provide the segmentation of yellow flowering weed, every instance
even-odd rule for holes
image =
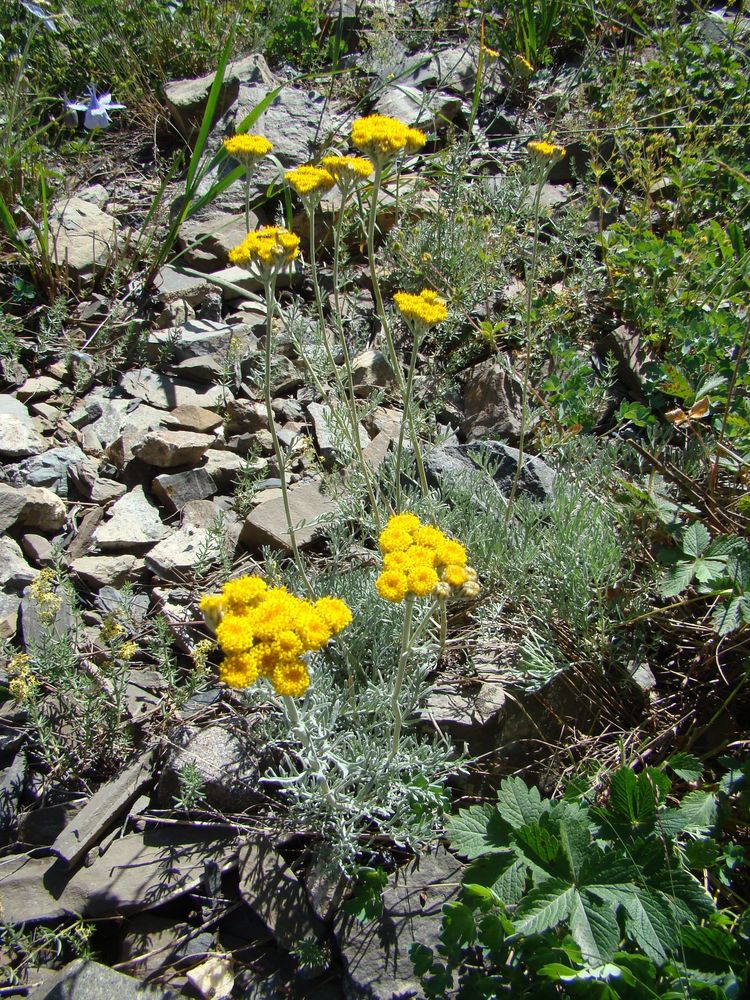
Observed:
[[[534,157],[540,160],[545,161],[555,160],[564,158],[566,154],[566,148],[546,141],[530,141],[527,147]]]
[[[332,188],[336,182],[334,176],[326,169],[310,165],[303,165],[285,173],[285,179],[300,197],[304,198],[313,195],[321,195]]]
[[[359,180],[364,180],[370,177],[373,171],[372,163],[367,159],[362,157],[329,155],[323,158],[322,165],[334,178],[336,183],[341,187],[346,187]]]
[[[352,123],[351,138],[352,144],[362,151],[376,163],[382,164],[402,151],[415,152],[422,148],[426,141],[426,136],[420,130],[408,127],[403,123],[389,116],[373,115],[357,119]]]
[[[425,289],[418,294],[398,292],[394,296],[394,302],[400,314],[406,319],[425,329],[444,321],[448,315],[446,303],[434,290]]]
[[[248,134],[239,134],[224,140],[223,145],[227,153],[242,163],[252,162],[265,156],[272,150],[273,144],[263,136]]]
[[[248,234],[241,244],[230,251],[228,256],[231,263],[244,268],[256,267],[263,271],[275,273],[284,269],[299,255],[300,238],[282,227],[267,225]]]

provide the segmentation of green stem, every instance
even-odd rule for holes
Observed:
[[[405,427],[408,421],[410,438],[415,455],[422,493],[426,498],[428,491],[426,477],[421,452],[417,441],[412,408],[413,380],[418,352],[425,330],[416,323],[408,323],[413,335],[412,351],[404,396],[404,412],[401,420],[397,450],[396,467],[397,471],[396,490],[396,502],[400,509],[400,474]]]
[[[447,635],[447,604],[446,600],[439,600],[440,624],[439,640],[438,655],[438,659],[440,659],[444,653]]]
[[[324,799],[331,808],[335,808],[335,801],[332,791],[323,771],[319,758],[309,734],[298,712],[296,704],[293,698],[289,696],[282,696],[282,700],[286,714],[296,736],[305,749],[315,769],[311,772],[316,779],[323,793]]]
[[[250,230],[250,171],[246,169],[245,178],[245,221],[246,233],[249,234]]]
[[[518,457],[516,468],[506,508],[505,519],[506,527],[509,521],[518,487],[523,462],[528,410],[528,396],[532,355],[533,351],[532,336],[532,309],[538,259],[540,206],[541,194],[548,172],[544,170],[540,175],[537,185],[533,207],[534,221],[534,234],[531,264],[526,276],[526,321],[525,325],[526,345],[522,389],[522,399]]]
[[[391,708],[393,719],[393,734],[392,747],[386,766],[394,760],[398,752],[403,721],[403,717],[399,700],[411,646],[411,631],[413,616],[414,596],[408,592],[404,600],[405,607],[400,649],[397,672],[391,702]]]
[[[284,458],[276,429],[272,407],[271,384],[272,321],[275,299],[275,276],[264,280],[264,286],[266,301],[266,333],[264,383],[264,397],[267,415],[281,487],[283,503],[292,552],[294,560],[309,595],[314,596],[313,590],[306,573],[297,544],[289,501]]]

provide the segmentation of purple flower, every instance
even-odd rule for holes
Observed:
[[[20,0],[22,7],[28,12],[42,21],[46,29],[53,33],[57,33],[58,29],[52,16],[40,5],[29,0]]]
[[[89,103],[77,102],[65,102],[68,110],[85,112],[84,127],[88,130],[107,129],[111,121],[108,110],[125,109],[124,105],[112,101],[111,93],[97,95],[95,86],[90,85],[88,89]]]

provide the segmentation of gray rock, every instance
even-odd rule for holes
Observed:
[[[176,377],[190,382],[211,385],[219,383],[225,375],[226,369],[222,361],[208,355],[202,355],[195,358],[191,358],[170,366],[171,373]]]
[[[132,446],[133,455],[149,465],[159,468],[173,468],[190,465],[198,462],[214,442],[213,436],[186,431],[172,431],[160,429],[146,433],[141,442]]]
[[[47,375],[28,378],[17,390],[17,397],[24,403],[32,401],[36,402],[46,399],[60,390],[61,386],[60,381]]]
[[[223,449],[211,448],[205,454],[205,464],[202,468],[207,472],[219,490],[223,490],[233,485],[237,480],[245,464],[244,458],[234,452]]]
[[[301,940],[321,937],[322,924],[313,913],[304,887],[284,861],[269,838],[252,839],[241,851],[239,876],[241,895],[283,948],[291,951]]]
[[[129,582],[133,582],[144,565],[143,561],[134,555],[124,553],[119,555],[107,556],[103,555],[95,556],[82,556],[70,562],[70,570],[87,584],[97,590],[102,587],[120,587]]]
[[[48,444],[37,429],[31,417],[18,414],[0,412],[0,458],[8,459],[23,458],[29,456],[38,455],[46,450]]]
[[[362,397],[368,397],[374,390],[381,389],[389,393],[395,391],[397,387],[396,378],[392,367],[383,353],[379,351],[366,351],[352,360],[352,378],[356,395]]]
[[[38,846],[49,846],[80,809],[82,802],[73,802],[63,804],[36,808],[29,812],[24,812],[19,816],[18,827],[18,839],[22,844]]]
[[[66,507],[62,500],[49,489],[26,486],[17,488],[0,483],[0,532],[12,526],[35,528],[44,532],[57,530],[64,525],[66,518]]]
[[[5,416],[14,416],[24,420],[30,421],[29,413],[27,407],[14,396],[2,393],[0,393],[0,417]]]
[[[235,399],[227,405],[225,416],[225,432],[228,436],[245,433],[254,433],[260,430],[267,430],[269,426],[267,411],[264,403],[241,399]]]
[[[298,548],[306,548],[315,543],[320,533],[319,520],[325,518],[336,509],[335,504],[323,493],[317,481],[309,480],[290,489],[288,493],[290,512],[296,541]],[[262,503],[247,517],[240,538],[241,542],[252,551],[265,545],[291,551],[291,542],[282,498],[275,498]]]
[[[138,486],[115,503],[110,510],[111,517],[95,529],[93,538],[101,550],[128,551],[138,552],[153,545],[167,534],[167,530],[161,521],[158,510],[146,497],[142,486]]]
[[[442,128],[455,117],[463,104],[460,98],[444,92],[436,91],[426,91],[407,85],[398,84],[383,91],[376,102],[374,109],[375,113],[393,117],[412,127],[416,126],[424,130],[430,130]]]
[[[219,211],[213,212],[209,209],[201,219],[188,219],[180,228],[180,241],[185,250],[180,258],[185,264],[199,270],[215,271],[229,266],[228,252],[241,243],[246,235],[244,214],[227,213]],[[259,219],[251,212],[250,221],[250,231],[254,230],[259,224]],[[197,259],[196,250],[200,251],[201,259]]]
[[[16,485],[27,485],[37,487],[47,487],[64,499],[68,496],[68,473],[76,464],[88,461],[84,453],[77,445],[51,449],[41,454],[27,458],[22,462],[6,471],[8,481]]]
[[[180,581],[193,570],[198,560],[210,550],[211,541],[207,530],[191,524],[185,524],[177,531],[173,531],[149,551],[146,557],[146,565],[149,571],[161,579],[171,581]]]
[[[50,214],[50,244],[53,260],[58,267],[68,269],[73,276],[81,280],[93,278],[96,272],[107,265],[117,244],[118,224],[115,218],[80,198],[74,197],[55,205]]]
[[[9,768],[0,773],[0,833],[7,835],[15,823],[17,816],[19,801],[23,793],[28,774],[26,753],[20,752],[15,757]]]
[[[189,501],[208,499],[216,493],[216,484],[204,467],[170,475],[162,475],[155,478],[152,483],[152,492],[160,500],[173,512],[180,511]]]
[[[323,462],[329,467],[342,462],[348,453],[352,451],[352,447],[344,429],[340,426],[340,422],[345,422],[348,429],[349,421],[348,411],[341,405],[335,411],[332,407],[319,403],[309,403],[306,408],[313,427],[319,454]],[[369,445],[370,439],[364,428],[358,425],[359,442],[363,449]]]
[[[25,555],[29,559],[35,564],[44,568],[49,568],[54,566],[56,561],[55,552],[55,546],[44,536],[33,533],[27,533],[21,537],[21,546]]]
[[[148,614],[150,604],[148,594],[125,592],[110,586],[103,586],[97,596],[97,603],[105,612],[116,613],[123,622],[132,627],[142,622]]]
[[[170,358],[178,362],[198,357],[208,356],[221,359],[227,355],[230,341],[235,334],[233,328],[224,323],[193,319],[182,325],[165,330],[154,331],[149,336],[147,343],[148,356],[155,360],[164,351],[168,349]]]
[[[344,965],[350,981],[346,992],[349,997],[367,997],[373,1000],[401,1000],[406,997],[421,995],[421,988],[409,957],[410,944],[417,942],[434,949],[439,945],[443,905],[458,898],[462,872],[461,863],[441,847],[433,853],[424,855],[392,875],[383,894],[383,918],[362,925],[353,917],[340,913],[334,925],[334,933],[339,944]]]
[[[19,611],[21,603],[21,599],[17,596],[0,592],[0,639],[11,639],[15,637],[17,631]]]
[[[93,507],[85,513],[78,524],[76,533],[66,548],[67,559],[71,560],[90,553],[95,547],[94,532],[104,518],[104,507]]]
[[[210,73],[202,77],[178,80],[167,83],[164,89],[167,106],[176,125],[185,139],[192,140],[200,125],[204,113],[215,74]],[[253,81],[267,84],[271,88],[274,84],[274,78],[263,56],[258,54],[253,54],[229,64],[226,69],[220,91],[217,109],[217,116],[225,113],[237,99],[241,84]]]
[[[38,574],[38,570],[33,569],[24,558],[20,547],[12,538],[5,536],[0,538],[0,588],[14,590],[20,590],[32,582]]]
[[[126,393],[159,409],[171,410],[180,405],[197,405],[210,409],[224,405],[227,398],[232,396],[220,386],[198,387],[172,379],[147,368],[131,370],[124,374],[120,384]]]
[[[30,1000],[110,1000],[114,995],[121,1000],[168,1000],[168,998],[177,998],[178,994],[145,985],[139,980],[116,971],[92,960],[76,959],[68,964],[59,972],[49,978],[36,990],[31,994]]]
[[[184,731],[181,746],[172,750],[164,765],[158,787],[159,801],[166,806],[171,805],[173,797],[179,793],[179,775],[186,766],[195,766],[202,778],[201,791],[207,802],[219,809],[231,812],[240,812],[257,803],[264,797],[258,782],[259,775],[257,751],[248,744],[247,736],[220,726],[210,726],[201,730],[189,728]]]
[[[28,593],[22,598],[20,609],[22,634],[25,647],[30,648],[48,640],[50,635],[56,638],[70,638],[74,628],[74,615],[69,597],[61,587],[55,588],[56,596],[60,598],[60,606],[51,622],[47,616],[40,616],[38,602]]]
[[[486,475],[471,458],[473,454],[483,462],[488,462],[493,471],[492,476],[502,493],[507,496],[510,492],[518,460],[518,450],[501,442],[484,441],[462,446],[439,446],[425,455],[425,468],[432,485],[437,485],[446,478],[454,481],[463,479],[470,489],[472,480]],[[545,500],[552,496],[557,475],[541,458],[525,454],[519,481],[519,491],[528,493],[536,499]]]
[[[161,329],[180,326],[189,321],[195,318],[195,311],[193,307],[187,300],[178,298],[165,303],[158,318],[158,327]]]
[[[465,417],[462,427],[463,434],[469,441],[488,437],[502,437],[515,444],[519,441],[521,421],[522,397],[521,387],[502,366],[489,359],[474,367],[466,381],[464,392],[464,407]]]
[[[107,478],[97,478],[93,485],[89,497],[92,502],[105,505],[117,500],[127,492],[127,487],[123,484]]]

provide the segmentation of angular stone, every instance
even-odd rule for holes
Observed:
[[[75,445],[50,449],[41,454],[30,457],[7,471],[8,481],[18,485],[27,485],[37,487],[47,487],[61,497],[68,498],[68,474],[76,464],[87,461],[84,452]]]
[[[318,483],[310,480],[288,490],[290,512],[296,541],[298,548],[305,548],[314,544],[321,531],[316,519],[324,518],[336,509],[336,505],[321,491]],[[263,502],[247,517],[240,536],[241,543],[250,549],[258,549],[265,545],[291,551],[291,544],[283,502],[280,498]]]
[[[320,937],[323,928],[311,908],[303,885],[284,861],[268,838],[252,839],[240,852],[240,893],[253,911],[263,922],[283,948],[291,951],[300,940]]]
[[[23,458],[40,454],[47,449],[47,443],[35,426],[32,418],[9,413],[0,413],[0,458],[9,459]]]
[[[334,933],[339,944],[345,969],[351,981],[348,990],[349,994],[389,1000],[420,995],[421,987],[409,956],[409,947],[416,942],[436,950],[440,943],[443,905],[458,899],[463,868],[459,861],[441,847],[403,867],[391,877],[383,895],[383,917],[363,924],[341,911],[334,924]]]
[[[188,219],[180,228],[180,243],[187,249],[180,258],[188,265],[200,270],[197,261],[191,261],[191,254],[196,248],[209,258],[210,264],[208,270],[213,271],[229,266],[228,252],[242,242],[246,235],[244,214],[227,213],[218,211],[214,212],[210,210],[200,219]],[[250,220],[250,232],[259,226],[258,217],[251,213]]]
[[[145,558],[147,568],[160,579],[178,582],[191,572],[201,555],[207,552],[210,542],[208,530],[186,523],[177,531],[173,531],[149,551]]]
[[[147,343],[147,354],[155,361],[163,351],[168,351],[170,360],[180,362],[198,357],[209,356],[213,358],[223,359],[227,354],[234,330],[225,323],[206,320],[193,319],[180,326],[169,329],[155,331],[150,334]]]
[[[458,446],[441,445],[433,449],[425,457],[425,470],[432,485],[438,486],[442,480],[464,481],[470,489],[473,479],[487,475],[469,456],[475,455],[490,467],[493,479],[503,494],[509,495],[515,475],[519,451],[502,442],[482,441],[470,445]],[[539,457],[524,454],[518,489],[539,500],[551,499],[557,477],[556,472]]]
[[[339,422],[345,422],[347,429],[349,422],[348,411],[341,405],[335,411],[332,407],[319,403],[309,403],[306,408],[313,427],[318,449],[318,453],[326,466],[331,467],[338,462],[340,464],[349,452],[353,450],[350,442],[343,428],[339,426]],[[358,424],[359,443],[363,449],[369,445],[370,439],[365,429]]]
[[[160,429],[146,434],[140,443],[134,445],[132,449],[134,456],[147,464],[160,468],[174,468],[197,463],[215,440],[213,436],[186,431],[172,431]]]
[[[263,797],[262,787],[258,783],[259,775],[257,750],[250,746],[246,735],[214,724],[202,730],[188,729],[182,731],[180,745],[171,751],[163,767],[158,788],[158,800],[165,806],[171,805],[174,796],[179,793],[179,775],[186,766],[196,766],[202,780],[201,791],[207,802],[219,809],[230,812],[240,812],[258,803]]]
[[[38,604],[32,595],[27,592],[21,601],[21,628],[24,644],[27,649],[49,640],[50,635],[56,638],[69,638],[73,630],[74,618],[70,599],[66,592],[58,586],[55,590],[55,594],[60,600],[60,605],[52,621],[47,618],[40,617]]]
[[[94,533],[104,516],[104,509],[100,507],[94,507],[86,512],[78,524],[76,533],[67,546],[67,556],[69,560],[75,559],[87,554],[95,547]]]
[[[96,271],[106,266],[117,244],[118,223],[114,217],[102,211],[94,205],[79,198],[73,197],[55,206],[51,212],[50,237],[49,241],[54,262],[61,268],[67,268],[77,279],[87,279],[93,277]]]
[[[126,551],[137,552],[149,547],[163,538],[167,532],[167,528],[162,524],[158,510],[146,497],[142,486],[138,486],[115,503],[110,510],[111,518],[98,526],[94,533],[94,541],[103,550]]]
[[[355,394],[360,397],[368,397],[374,390],[381,389],[389,393],[394,392],[397,388],[396,377],[390,364],[383,353],[379,351],[366,351],[352,360],[352,378],[355,389]]]
[[[214,430],[222,424],[223,418],[214,412],[203,407],[194,405],[180,405],[164,416],[164,425],[175,428],[205,434]]]
[[[476,366],[465,383],[464,398],[465,417],[462,430],[469,441],[489,437],[502,437],[513,443],[517,443],[520,435],[522,394],[520,385],[508,374],[505,368],[490,359]]]
[[[157,373],[147,367],[127,372],[121,379],[121,386],[126,393],[159,409],[171,410],[180,405],[196,405],[211,409],[225,404],[227,398],[233,398],[222,386],[203,387],[190,385]]]
[[[44,536],[33,533],[27,533],[21,537],[21,546],[25,555],[29,559],[36,565],[45,568],[49,568],[54,566],[56,561],[55,554],[55,546]]]
[[[114,996],[121,1000],[177,1000],[179,994],[158,988],[146,986],[137,979],[123,974],[91,960],[77,959],[69,963],[32,994],[29,1000],[111,1000]]]
[[[62,527],[66,519],[66,507],[62,500],[50,490],[45,488],[25,487],[16,488],[0,483],[0,532],[14,525],[21,527],[35,528],[41,531],[55,531]]]
[[[21,387],[16,390],[18,399],[24,402],[44,400],[60,390],[61,384],[58,380],[47,375],[28,378]]]
[[[93,485],[89,497],[92,502],[106,505],[122,497],[127,491],[127,487],[123,484],[111,479],[105,478],[97,478]]]
[[[205,464],[202,468],[207,472],[220,490],[229,487],[235,483],[245,465],[245,460],[239,454],[223,449],[211,448],[205,454]]]
[[[0,392],[0,416],[14,416],[24,420],[30,421],[28,408],[14,396]]]
[[[267,430],[269,426],[267,411],[264,403],[242,399],[236,399],[227,405],[225,417],[225,432],[228,437],[234,434],[252,433],[262,430]]]
[[[0,639],[11,639],[15,637],[18,626],[19,611],[21,603],[21,599],[15,595],[0,593]]]
[[[144,565],[143,560],[131,554],[124,553],[119,555],[109,556],[82,556],[71,561],[70,566],[71,571],[82,579],[87,584],[97,590],[102,587],[121,587],[127,583],[133,581]]]
[[[427,92],[415,87],[400,84],[385,89],[376,102],[374,109],[375,113],[393,117],[410,126],[416,126],[424,130],[432,130],[444,127],[453,119],[462,106],[462,100],[454,95],[438,91]]]
[[[38,575],[38,570],[33,569],[24,558],[20,547],[12,538],[5,536],[0,538],[0,588],[15,590],[21,590],[35,579]]]
[[[152,779],[153,750],[147,750],[114,779],[101,786],[92,796],[72,821],[59,835],[52,846],[52,851],[69,866],[74,865],[98,841],[102,834],[127,808],[135,799],[140,792]]]
[[[189,502],[195,500],[208,499],[216,493],[216,485],[207,471],[203,467],[171,475],[162,475],[155,478],[152,483],[152,492],[160,500],[173,512],[179,511]]]

